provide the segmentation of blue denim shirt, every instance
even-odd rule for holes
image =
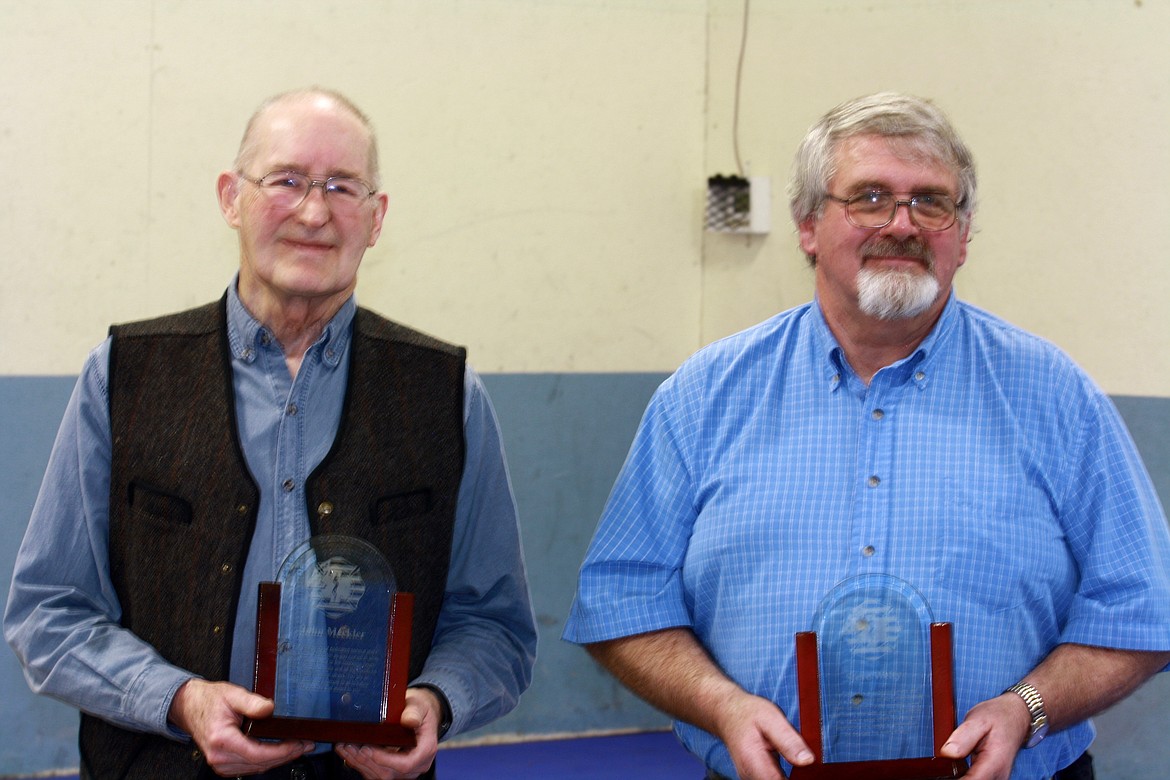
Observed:
[[[153,648],[119,626],[120,606],[109,577],[108,514],[111,440],[107,386],[109,339],[91,352],[68,405],[16,564],[4,622],[5,635],[22,661],[30,687],[115,724],[132,729],[180,736],[166,721],[173,694],[192,674],[166,662]],[[531,678],[536,636],[513,496],[494,410],[479,378],[470,367],[465,374],[464,429],[467,444],[446,593],[430,656],[417,683],[433,684],[447,696],[454,717],[448,736],[482,725],[512,709]],[[257,583],[273,579],[284,558],[310,535],[303,483],[329,450],[336,432],[345,391],[355,302],[351,297],[308,351],[294,380],[289,373],[279,343],[241,304],[233,282],[228,292],[228,329],[239,436],[247,464],[262,493],[257,524],[246,565],[233,642],[230,680],[250,690],[254,657]]]

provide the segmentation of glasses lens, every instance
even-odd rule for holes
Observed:
[[[861,194],[849,200],[847,207],[847,215],[856,226],[868,228],[882,227],[890,222],[896,207],[896,200],[891,193],[875,191]]]
[[[914,196],[911,201],[911,206],[913,217],[920,227],[925,230],[942,230],[948,227],[955,221],[955,203],[950,197],[942,194],[931,193]]]
[[[303,201],[308,191],[310,182],[309,178],[302,174],[286,171],[280,171],[267,174],[259,180],[258,185],[273,206],[280,208],[294,208]]]
[[[331,205],[346,208],[353,208],[358,206],[368,197],[370,190],[364,183],[356,179],[341,177],[334,177],[327,181],[324,188]]]

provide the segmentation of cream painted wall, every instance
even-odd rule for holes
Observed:
[[[774,177],[773,232],[764,239],[722,235],[704,236],[702,340],[711,341],[811,297],[811,275],[797,247],[784,192],[792,154],[808,126],[839,101],[885,88],[931,97],[947,111],[974,152],[979,170],[982,205],[968,262],[956,281],[960,295],[1062,345],[1112,394],[1170,396],[1170,391],[1170,318],[1170,142],[1170,3],[1165,0],[933,0],[924,3],[901,0],[752,0],[743,73],[739,134],[742,161],[749,174]],[[736,65],[742,29],[743,0],[710,0],[708,173],[735,171],[732,124]]]
[[[984,196],[970,261],[958,279],[961,295],[1063,345],[1112,393],[1170,395],[1170,362],[1142,360],[1170,349],[1170,218],[1170,143],[1170,0],[816,0],[753,0],[743,78],[739,141],[747,170],[774,178],[773,233],[753,240],[701,232],[704,177],[733,170],[732,109],[743,0],[362,0],[329,6],[307,0],[104,0],[0,0],[0,164],[7,173],[33,171],[44,187],[11,183],[0,192],[0,253],[7,279],[0,289],[0,364],[6,374],[72,374],[108,323],[173,310],[218,296],[236,264],[235,236],[221,222],[213,198],[214,175],[231,161],[244,120],[261,98],[283,89],[317,82],[344,90],[367,109],[379,128],[392,207],[383,239],[367,256],[358,293],[362,303],[469,347],[482,371],[670,371],[697,347],[810,297],[812,280],[795,244],[783,193],[791,155],[805,128],[831,105],[864,92],[893,87],[934,97],[951,115],[977,153]]]
[[[480,371],[642,371],[674,366],[698,344],[706,43],[706,0],[370,0],[328,4],[304,0],[104,0],[0,0],[0,165],[10,179],[0,193],[0,231],[6,281],[0,289],[0,363],[7,374],[73,374],[109,323],[170,311],[219,296],[237,264],[235,237],[218,215],[213,186],[216,174],[231,163],[245,120],[263,97],[316,82],[346,92],[370,114],[380,133],[385,184],[393,202],[382,241],[366,255],[358,292],[361,303],[468,347]]]

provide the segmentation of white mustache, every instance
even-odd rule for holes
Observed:
[[[934,268],[934,256],[932,250],[919,240],[911,238],[901,241],[885,237],[873,240],[862,247],[862,255],[863,259],[886,256],[902,256],[923,260],[929,270]]]

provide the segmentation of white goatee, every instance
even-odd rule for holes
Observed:
[[[937,298],[940,288],[938,280],[930,273],[883,269],[863,268],[858,272],[857,281],[860,308],[866,315],[885,320],[892,320],[913,318],[927,311]]]

